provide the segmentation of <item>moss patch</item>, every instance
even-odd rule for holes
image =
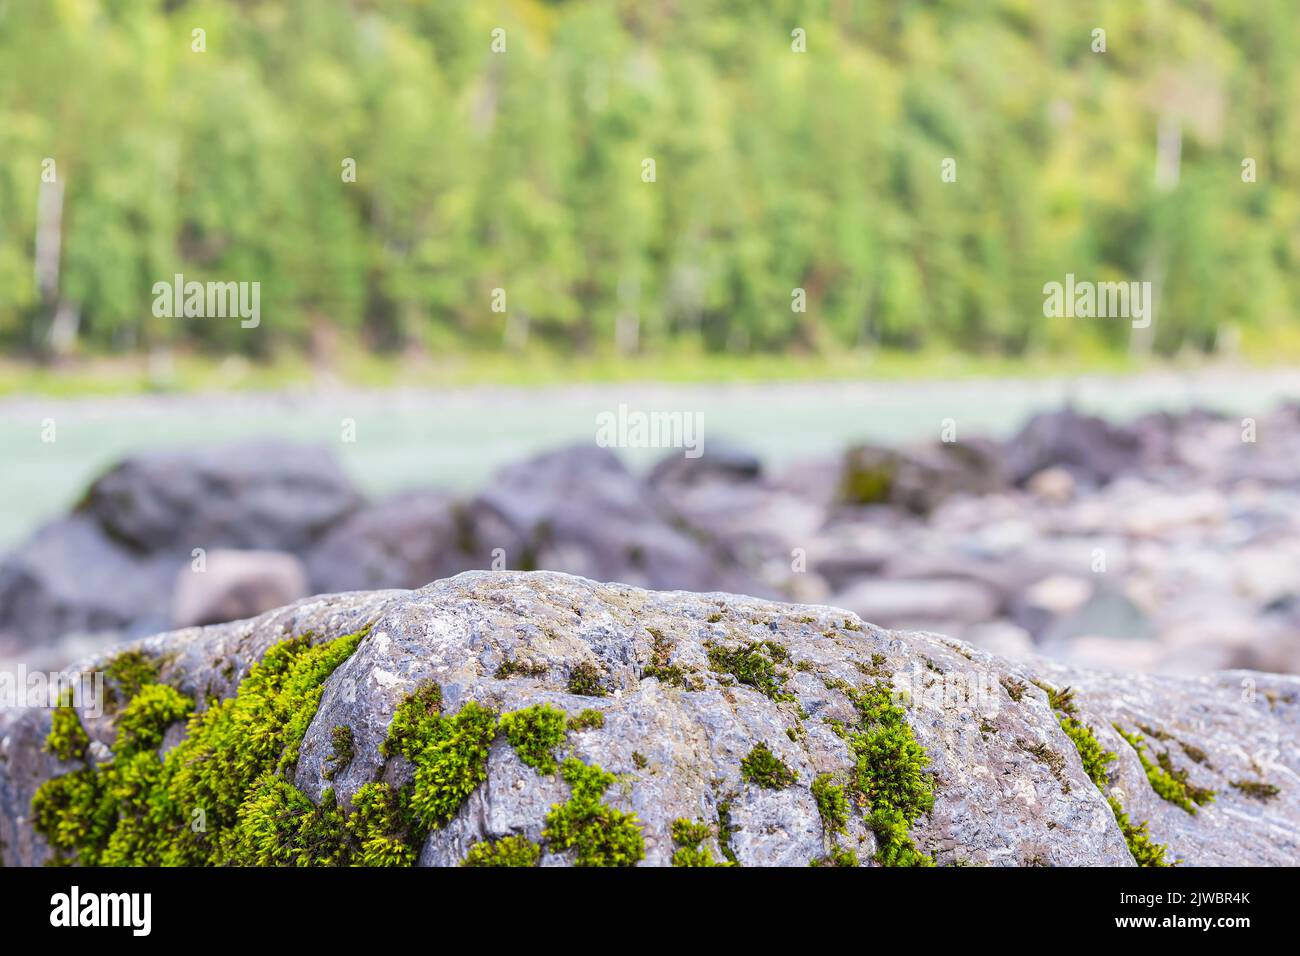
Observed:
[[[817,867],[859,867],[859,859],[854,849],[841,847],[834,847],[828,855],[822,858],[811,861],[810,866]]]
[[[111,713],[128,703],[138,694],[144,686],[157,682],[159,664],[138,649],[134,649],[121,652],[113,657],[104,668],[106,681],[105,710]]]
[[[592,729],[599,729],[604,727],[605,721],[605,714],[598,710],[588,708],[580,712],[577,716],[569,718],[567,724],[569,731],[580,732]]]
[[[551,775],[559,768],[553,751],[564,742],[568,720],[565,713],[547,704],[540,704],[502,715],[501,727],[522,762],[532,767],[540,774]]]
[[[33,823],[63,861],[72,858],[86,865],[196,865],[254,861],[299,862],[325,829],[337,830],[338,819],[285,791],[283,779],[295,766],[301,741],[319,703],[324,681],[353,651],[365,632],[314,646],[306,635],[273,646],[240,686],[235,696],[189,718],[186,737],[161,760],[155,750],[168,726],[189,712],[194,703],[167,686],[144,684],[120,713],[113,760],[44,782],[33,799]]]
[[[793,694],[785,693],[784,686],[789,656],[784,647],[773,641],[745,642],[739,648],[727,648],[716,644],[708,646],[708,658],[711,668],[716,672],[729,675],[740,684],[752,687],[775,701],[791,701],[795,699]]]
[[[1105,766],[1116,759],[1115,754],[1102,748],[1092,729],[1076,718],[1077,710],[1070,687],[1059,690],[1036,680],[1034,684],[1045,692],[1059,724],[1074,744],[1089,778],[1105,797],[1133,858],[1140,867],[1161,867],[1170,865],[1166,860],[1167,847],[1152,841],[1147,822],[1133,823],[1118,800],[1108,793],[1110,783]]]
[[[571,788],[571,796],[565,804],[554,804],[546,818],[543,836],[556,852],[574,850],[577,866],[632,866],[644,858],[644,841],[636,814],[624,813],[602,802],[604,793],[615,781],[615,777],[598,767],[586,765],[571,756],[561,765],[561,774]]]
[[[1152,762],[1146,753],[1146,742],[1141,734],[1125,732],[1118,724],[1112,724],[1114,730],[1132,746],[1136,753],[1152,788],[1161,798],[1178,806],[1189,814],[1195,815],[1199,806],[1213,801],[1216,792],[1207,788],[1200,787],[1190,782],[1186,770],[1175,767],[1167,750],[1158,753],[1156,762]]]
[[[570,693],[585,696],[606,696],[608,692],[604,674],[597,666],[589,662],[584,661],[579,663],[572,668],[567,685]]]
[[[89,737],[82,724],[77,710],[73,705],[74,694],[72,688],[66,688],[60,695],[59,704],[53,712],[51,729],[45,741],[44,749],[55,756],[60,760],[67,761],[83,759],[90,742]]]
[[[1246,796],[1265,802],[1276,798],[1281,792],[1277,786],[1263,782],[1241,780],[1231,782],[1230,785]]]
[[[855,759],[850,782],[851,793],[860,802],[869,805],[868,824],[876,834],[878,843],[876,861],[888,866],[934,866],[934,860],[918,850],[909,835],[910,828],[921,815],[930,812],[934,804],[933,777],[927,772],[928,756],[924,748],[915,740],[902,708],[894,703],[890,685],[881,680],[861,690],[850,690],[849,696],[857,713],[856,725],[845,729],[846,739]]]
[[[461,865],[467,867],[534,867],[538,865],[541,855],[541,847],[522,836],[512,835],[493,840],[482,841],[471,846]]]
[[[821,774],[816,777],[811,788],[818,807],[824,830],[829,834],[844,832],[848,821],[848,802],[842,785],[836,783],[831,774]]]
[[[705,821],[695,822],[685,818],[678,818],[672,823],[671,832],[676,849],[672,858],[672,865],[676,867],[713,867],[735,865],[731,863],[715,861],[710,848],[702,845],[713,837],[712,829]]]
[[[326,779],[332,780],[339,771],[347,767],[351,762],[355,754],[354,734],[351,727],[344,725],[337,725],[331,729],[332,752],[326,763],[323,775]]]
[[[685,688],[688,686],[688,673],[684,668],[669,663],[672,651],[675,645],[658,630],[654,628],[647,628],[652,637],[651,663],[642,670],[643,678],[655,678],[667,685]]]
[[[765,743],[758,743],[741,762],[741,773],[743,778],[759,786],[769,789],[778,790],[789,786],[797,780],[797,775],[775,755]]]

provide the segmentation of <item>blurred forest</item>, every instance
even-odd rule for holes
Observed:
[[[355,340],[376,351],[558,348],[652,353],[684,341],[711,352],[821,353],[853,348],[952,349],[1011,355],[1057,354],[1087,348],[1168,354],[1222,350],[1242,335],[1293,337],[1300,289],[1300,15],[1295,0],[873,0],[279,0],[0,0],[0,344],[9,356],[131,353],[160,348],[267,356]],[[1042,285],[1071,273],[1094,281],[1153,280],[1159,295],[1156,326],[1142,337],[1121,320],[1044,319]],[[159,319],[151,314],[153,282],[186,279],[261,281],[261,327],[210,319]],[[806,289],[807,311],[791,310],[793,288]],[[944,158],[957,159],[955,183],[940,178]],[[506,312],[492,311],[494,288],[507,291]],[[1093,52],[1094,29],[1106,30],[1106,52]],[[1255,160],[1256,182],[1243,182],[1243,159]],[[55,160],[56,182],[42,183],[45,159]],[[643,159],[655,160],[655,182],[642,181]],[[205,30],[205,53],[192,50],[194,28]],[[495,28],[504,30],[505,53],[492,52]],[[341,176],[350,157],[357,181]]]

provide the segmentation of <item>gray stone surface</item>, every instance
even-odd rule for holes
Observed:
[[[423,679],[440,683],[448,712],[472,699],[502,711],[546,701],[572,714],[591,706],[605,712],[604,728],[569,734],[564,750],[620,776],[605,801],[638,815],[646,841],[646,865],[671,861],[670,823],[679,816],[716,822],[720,802],[730,802],[734,852],[744,865],[805,865],[828,849],[810,786],[817,773],[848,770],[851,752],[825,720],[853,717],[849,700],[826,681],[867,682],[862,669],[882,665],[909,695],[908,724],[928,752],[935,783],[935,809],[912,829],[914,842],[944,865],[1130,865],[1131,857],[1102,794],[1093,786],[1034,679],[1074,688],[1082,717],[1117,756],[1109,783],[1134,820],[1148,820],[1153,834],[1188,864],[1285,864],[1300,857],[1300,678],[1240,672],[1189,678],[1088,673],[1034,659],[1009,662],[940,635],[883,631],[833,607],[790,605],[720,593],[653,592],[548,572],[469,572],[415,591],[361,592],[308,599],[248,621],[190,629],[147,639],[141,646],[164,659],[163,679],[204,700],[229,695],[267,647],[289,635],[311,632],[323,639],[373,626],[353,656],[331,676],[303,746],[293,782],[314,799],[321,795],[333,726],[352,727],[356,757],[331,781],[345,803],[369,779],[405,780],[410,769],[400,757],[385,761],[379,749],[395,708]],[[502,737],[491,748],[487,781],[464,802],[452,823],[430,835],[419,857],[423,864],[452,865],[479,839],[519,833],[537,841],[549,806],[567,796],[566,784],[523,765]],[[47,710],[0,713],[0,834],[5,865],[42,863],[47,851],[25,821],[32,794],[42,780],[65,769],[40,749],[51,719]],[[1129,731],[1144,724],[1167,735],[1194,782],[1217,790],[1217,799],[1193,816],[1153,793],[1131,748],[1110,727],[1116,722]],[[795,700],[778,702],[709,669],[707,646],[771,640],[790,654],[783,682]],[[741,760],[763,742],[797,774],[797,782],[779,790],[763,789],[741,778]],[[583,662],[601,669],[610,694],[599,698],[568,692],[569,674]],[[689,673],[688,690],[645,676],[657,638],[672,663]],[[1244,779],[1273,783],[1280,793],[1264,803],[1229,786]],[[871,859],[874,839],[856,819],[847,838],[864,863]],[[506,660],[530,662],[536,676],[495,678]],[[110,716],[87,721],[93,738],[111,740]],[[1205,751],[1204,764],[1183,759],[1182,742]],[[1017,702],[1002,679],[1026,684]],[[548,852],[544,865],[570,862]]]

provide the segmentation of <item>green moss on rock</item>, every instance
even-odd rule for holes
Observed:
[[[644,841],[636,815],[622,812],[602,802],[604,793],[616,780],[614,775],[570,757],[561,766],[562,777],[571,787],[571,796],[565,804],[554,804],[546,818],[543,837],[555,852],[575,850],[575,863],[579,866],[632,866],[644,858]]]
[[[1115,723],[1114,728],[1134,749],[1152,788],[1161,798],[1178,806],[1189,814],[1195,815],[1199,806],[1214,801],[1215,791],[1191,783],[1186,770],[1174,766],[1168,750],[1158,753],[1155,763],[1147,756],[1146,741],[1140,733],[1128,733]]]
[[[934,866],[933,859],[918,850],[909,835],[911,827],[921,815],[929,813],[934,804],[933,777],[927,770],[928,754],[914,738],[903,709],[894,702],[890,685],[882,679],[862,689],[848,692],[857,713],[856,725],[846,729],[846,739],[855,758],[850,784],[852,793],[871,807],[866,821],[877,836],[878,848],[875,859],[885,866]]]
[[[129,702],[118,718],[115,751],[119,756],[155,749],[159,747],[168,728],[173,724],[186,719],[194,708],[194,701],[169,686],[160,684],[150,684],[144,686]]]
[[[522,836],[511,835],[494,840],[481,841],[471,846],[461,865],[467,867],[534,867],[538,865],[541,854],[541,847]]]
[[[676,867],[713,867],[735,865],[730,863],[715,861],[709,847],[702,845],[713,837],[712,828],[704,821],[697,822],[684,818],[677,818],[672,824],[671,833],[676,848],[672,858],[672,865]]]
[[[848,821],[848,803],[843,786],[835,782],[832,774],[820,774],[815,778],[811,789],[817,804],[824,829],[829,834],[844,832]]]
[[[708,647],[708,660],[713,671],[730,675],[739,684],[752,687],[775,701],[790,701],[795,699],[794,695],[784,692],[785,666],[789,661],[789,655],[785,648],[773,641],[744,642],[739,648],[729,648],[715,644]]]
[[[1133,858],[1140,867],[1161,867],[1170,865],[1166,860],[1167,848],[1151,839],[1147,822],[1133,823],[1118,800],[1109,793],[1109,780],[1105,766],[1116,759],[1116,755],[1103,749],[1092,728],[1077,719],[1077,709],[1071,688],[1057,689],[1043,682],[1034,681],[1035,686],[1043,690],[1060,726],[1073,743],[1080,757],[1086,774],[1105,797]]]
[[[53,711],[51,729],[45,741],[44,749],[62,761],[82,760],[91,741],[82,724],[78,711],[73,705],[74,692],[70,687],[61,692],[58,705]]]
[[[568,719],[567,727],[570,731],[577,732],[603,728],[605,723],[605,714],[598,710],[587,708],[574,717]]]
[[[332,751],[322,775],[332,781],[339,771],[347,767],[351,762],[355,754],[354,734],[351,727],[344,725],[337,725],[331,729]]]
[[[796,781],[797,775],[775,755],[765,743],[758,743],[741,762],[741,773],[743,778],[761,787],[776,790],[788,787]]]
[[[568,720],[565,713],[547,704],[540,704],[502,715],[500,725],[522,762],[532,767],[540,774],[549,775],[555,773],[558,765],[553,751],[564,742]]]
[[[272,647],[241,684],[236,695],[190,717],[186,737],[161,760],[155,749],[168,725],[188,713],[194,704],[171,688],[147,683],[135,694],[120,715],[112,760],[46,781],[33,798],[33,821],[61,860],[74,859],[86,865],[200,865],[278,858],[268,841],[287,835],[285,828],[266,829],[271,810],[296,819],[308,814],[308,809],[277,786],[294,766],[303,735],[317,708],[325,679],[352,653],[364,632],[313,646],[309,636],[295,637]],[[281,854],[292,857],[303,844],[293,837]],[[302,827],[325,825],[328,821],[304,818]]]
[[[106,711],[112,712],[128,703],[147,685],[158,682],[159,664],[140,650],[133,649],[121,652],[113,657],[104,668],[106,680]]]

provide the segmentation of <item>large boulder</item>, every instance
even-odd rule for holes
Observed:
[[[75,514],[44,526],[0,564],[0,639],[7,635],[15,650],[56,640],[70,634],[119,634],[125,632],[139,636],[170,627],[169,598],[172,582],[183,561],[176,555],[144,555],[123,547],[87,514]]]
[[[129,547],[148,553],[170,550],[188,552],[195,548],[276,549],[300,553],[361,504],[361,497],[328,449],[280,442],[252,442],[176,451],[147,453],[125,459],[93,483],[79,509],[95,518],[109,535]]]
[[[994,444],[983,438],[958,442],[937,442],[912,448],[894,448],[865,444],[852,447],[844,454],[839,489],[840,500],[847,505],[889,505],[917,515],[928,515],[947,499],[958,494],[980,496],[1002,490],[1006,485],[1000,453]]]
[[[1058,468],[1066,470],[1080,482],[1093,486],[1108,483],[1123,473],[1133,470],[1142,462],[1143,442],[1134,430],[1110,423],[1098,417],[1081,414],[1072,407],[1067,407],[1033,416],[1005,446],[1005,462],[1011,478],[1018,484],[1024,484],[1043,469]]]
[[[551,452],[502,468],[470,504],[474,545],[502,546],[507,567],[564,571],[603,581],[619,581],[653,589],[734,590],[754,591],[759,588],[734,555],[692,526],[652,485],[631,473],[612,451],[591,445],[577,445]],[[492,534],[485,534],[479,525],[490,515]]]
[[[134,829],[130,788],[121,792],[113,840],[64,841],[87,862],[180,851],[236,862],[419,862],[430,866],[498,859],[540,864],[735,861],[744,865],[899,862],[988,865],[1132,865],[1137,857],[1200,864],[1288,864],[1300,857],[1300,678],[1242,672],[1183,678],[1092,673],[1032,660],[1010,662],[936,634],[887,632],[832,607],[787,605],[721,593],[655,592],[552,573],[470,572],[415,591],[363,592],[309,599],[251,620],[147,638],[131,665],[207,709],[258,682],[217,720],[162,726],[185,709],[175,693],[159,690],[137,712],[122,681],[110,678],[116,710],[91,691],[77,706],[89,746],[64,711],[48,752],[50,710],[0,711],[0,849],[5,865],[40,865],[55,856],[45,837],[61,822],[75,824],[85,794],[120,773],[112,749],[132,753],[132,786],[162,787],[142,763],[160,740],[172,802],[149,803],[164,822]],[[197,757],[229,769],[205,814],[209,830],[191,828]],[[122,673],[119,657],[88,662],[83,671]],[[270,653],[272,680],[249,671]],[[41,827],[34,825],[33,796],[51,779],[39,802]]]
[[[316,593],[383,588],[414,588],[461,571],[492,568],[493,549],[500,548],[502,558],[523,553],[523,539],[488,509],[462,502],[441,491],[422,490],[395,494],[362,507],[329,532],[308,554],[307,565],[312,588]]]
[[[0,658],[28,655],[70,636],[135,637],[175,626],[251,615],[301,596],[307,589],[291,580],[301,570],[282,573],[287,559],[292,563],[360,505],[361,498],[327,449],[280,442],[221,445],[191,451],[145,454],[125,459],[93,483],[74,512],[43,526],[0,562]],[[267,564],[267,557],[241,559],[243,583],[220,579],[225,570],[197,581],[183,576],[200,551],[207,558],[221,550],[247,552],[286,551],[291,558],[272,559],[274,581],[246,582],[254,563]],[[189,584],[185,595],[173,595],[173,585],[179,580]],[[235,562],[228,553],[222,567],[233,571]],[[196,602],[205,604],[198,617],[192,617]]]

